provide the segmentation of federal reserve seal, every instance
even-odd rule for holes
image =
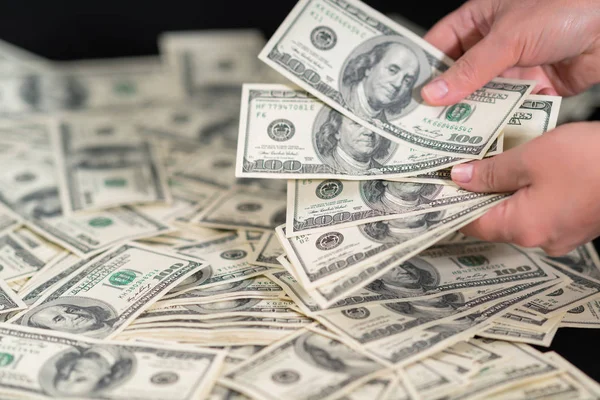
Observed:
[[[277,383],[284,384],[291,384],[297,382],[300,378],[300,374],[297,372],[293,370],[281,370],[281,371],[274,372],[272,376],[272,380]]]
[[[370,316],[370,312],[367,308],[363,307],[357,307],[359,308],[354,308],[341,311],[343,315],[348,318],[357,320],[364,319],[368,318]]]
[[[277,119],[269,124],[267,131],[269,137],[273,140],[279,142],[287,141],[293,137],[295,133],[295,128],[294,124],[290,121],[286,119]]]
[[[311,41],[314,47],[320,50],[329,50],[333,48],[337,43],[337,36],[335,32],[330,28],[326,26],[319,26],[312,30],[311,35]]]
[[[335,232],[330,232],[325,234],[324,234],[319,237],[316,242],[316,247],[320,250],[330,250],[335,248],[339,246],[343,241],[344,237],[341,233]]]
[[[221,258],[228,260],[238,260],[243,258],[247,256],[247,252],[243,250],[237,249],[233,249],[235,250],[227,250],[220,254]]]
[[[317,186],[316,190],[316,194],[319,198],[324,200],[333,199],[341,193],[343,189],[343,183],[339,180],[325,180]]]
[[[175,383],[179,380],[179,376],[175,373],[171,372],[161,372],[156,374],[151,377],[151,382],[158,385],[166,385]]]

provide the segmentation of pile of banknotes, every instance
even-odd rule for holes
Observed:
[[[450,166],[496,154],[537,137],[556,126],[561,98],[530,95],[535,83],[497,78],[456,106],[433,108],[419,100],[419,88],[453,63],[411,31],[356,0],[301,0],[269,42],[255,30],[171,32],[159,36],[160,57],[53,62],[0,41],[0,364],[0,399],[58,398],[134,400],[419,399],[600,399],[600,386],[559,355],[529,346],[549,347],[559,327],[600,328],[600,258],[590,243],[562,257],[549,258],[541,250],[473,240],[457,231],[511,194],[471,193],[451,184]]]

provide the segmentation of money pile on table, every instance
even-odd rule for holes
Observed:
[[[258,31],[209,31],[164,33],[159,39],[161,58],[51,62],[6,43],[0,43],[0,363],[0,398],[4,399],[43,398],[112,399],[462,399],[599,398],[600,386],[559,355],[529,346],[549,346],[559,327],[600,328],[600,261],[591,243],[559,258],[549,258],[540,250],[472,240],[456,231],[511,194],[475,194],[457,188],[448,177],[452,165],[495,154],[539,136],[555,126],[561,98],[530,95],[534,83],[497,78],[458,105],[446,108],[427,107],[418,98],[418,87],[451,65],[451,61],[411,32],[357,1],[301,0],[268,44]]]

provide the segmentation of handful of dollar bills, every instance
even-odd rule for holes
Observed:
[[[410,24],[395,15],[396,22],[357,0],[300,0],[268,43],[255,30],[170,32],[159,36],[160,57],[53,62],[0,41],[0,274],[0,398],[61,398],[127,400],[198,399],[321,400],[600,398],[600,386],[555,352],[542,353],[528,344],[549,347],[559,327],[600,328],[600,260],[591,242],[560,258],[550,258],[540,250],[476,241],[457,231],[511,195],[504,193],[471,193],[452,184],[449,170],[453,165],[495,155],[545,133],[557,126],[561,97],[531,95],[535,82],[496,78],[455,106],[431,108],[418,97],[421,86],[448,68],[453,61],[407,28]]]

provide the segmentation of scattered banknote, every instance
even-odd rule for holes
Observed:
[[[225,356],[223,351],[151,343],[107,342],[26,327],[3,324],[0,328],[1,343],[0,348],[5,366],[9,366],[11,373],[0,376],[0,397],[15,396],[19,398],[78,398],[129,399],[138,398],[159,400],[165,398],[187,400],[200,398],[209,393],[217,377]]]
[[[535,86],[535,82],[496,78],[458,104],[446,107],[426,106],[419,98],[417,88],[447,69],[453,63],[447,56],[416,35],[359,1],[305,0],[298,3],[262,51],[259,58],[290,80],[349,118],[393,141],[428,152],[466,158],[482,158],[502,131],[512,115]]]
[[[290,180],[288,186],[287,228],[286,233],[289,237],[306,233],[322,232],[334,228],[338,228],[397,218],[403,216],[413,216],[470,204],[472,202],[482,202],[495,196],[491,194],[470,192],[453,186],[432,184],[375,180],[363,181],[343,181],[335,180]]]
[[[63,210],[67,215],[75,212],[95,210],[124,205],[150,203],[171,203],[171,198],[164,171],[153,150],[152,144],[137,135],[133,125],[104,117],[79,119],[64,119],[60,121],[55,139],[56,156]]]
[[[125,244],[117,247],[84,265],[39,298],[30,309],[14,317],[11,322],[20,325],[77,334],[94,338],[106,338],[114,336],[136,317],[184,279],[207,265],[181,256],[156,251],[137,244]]]

